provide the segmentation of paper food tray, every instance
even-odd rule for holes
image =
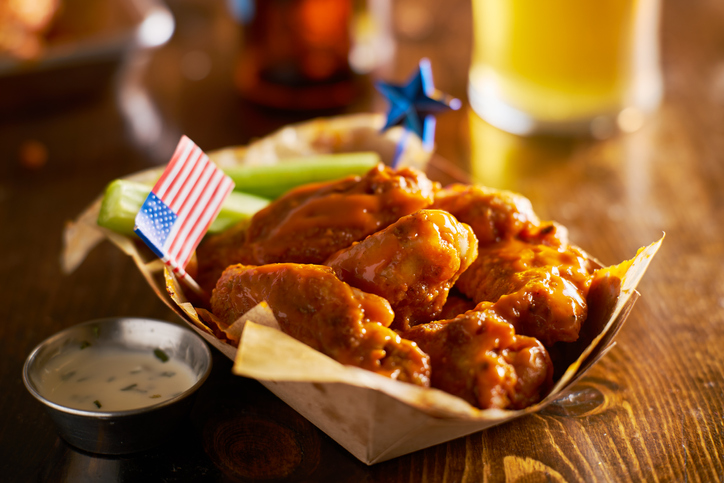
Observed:
[[[96,226],[100,201],[100,197],[74,221],[68,224],[64,234],[63,268],[68,272],[76,268],[95,245],[106,238],[132,258],[150,286],[165,303],[212,345],[234,361],[234,373],[259,380],[262,384],[364,463],[373,464],[473,433],[537,411],[559,397],[612,347],[614,337],[625,321],[638,296],[636,287],[664,238],[640,250],[624,274],[590,298],[589,314],[578,342],[571,345],[568,367],[557,380],[552,390],[544,400],[523,410],[479,410],[459,398],[438,390],[395,381],[365,370],[340,364],[276,329],[255,322],[253,316],[248,317],[238,348],[219,340],[204,323],[176,280],[158,259],[139,242]],[[393,130],[380,134],[384,120],[383,115],[365,114],[319,119],[287,127],[245,147],[230,148],[208,153],[210,158],[221,166],[240,163],[273,164],[283,157],[308,154],[347,151],[377,151],[384,161],[390,162],[400,133]],[[407,149],[403,163],[424,170],[429,156],[416,143]],[[152,181],[159,177],[163,167],[134,174],[129,179]]]

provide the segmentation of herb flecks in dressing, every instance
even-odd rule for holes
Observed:
[[[166,363],[169,359],[169,358],[165,352],[160,349],[154,349],[154,354],[160,361]]]
[[[195,374],[187,365],[170,357],[160,349],[142,352],[92,345],[79,350],[57,356],[50,360],[46,367],[42,378],[41,391],[46,398],[58,404],[73,408],[95,411],[111,411],[128,410],[153,405],[171,398],[183,392],[194,384],[196,380]]]

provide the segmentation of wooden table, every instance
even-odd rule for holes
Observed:
[[[494,428],[369,467],[361,463],[256,382],[230,375],[231,362],[215,350],[214,369],[188,422],[168,445],[137,455],[108,459],[76,451],[58,437],[48,415],[23,387],[21,372],[24,359],[39,341],[72,324],[103,317],[136,316],[178,320],[156,297],[128,258],[109,244],[98,246],[75,272],[63,275],[59,262],[64,224],[80,212],[113,178],[165,162],[182,132],[208,150],[245,143],[280,126],[312,115],[265,110],[240,100],[230,79],[239,33],[219,2],[176,0],[169,3],[177,17],[176,34],[166,45],[148,54],[138,54],[124,84],[139,87],[125,93],[148,108],[158,123],[142,125],[135,135],[110,85],[78,100],[0,111],[1,303],[4,319],[0,325],[0,375],[4,394],[0,399],[0,476],[3,481],[287,481],[447,481],[703,481],[724,481],[724,277],[724,8],[718,2],[670,0],[664,1],[662,47],[667,96],[659,112],[639,131],[604,141],[522,139],[497,131],[476,118],[468,109],[439,116],[437,152],[484,183],[518,191],[529,197],[542,218],[558,220],[569,227],[572,240],[607,264],[619,262],[667,232],[663,247],[638,288],[642,295],[611,350],[566,396],[539,413]],[[392,1],[393,13],[418,23],[397,23],[398,57],[378,75],[390,81],[403,81],[423,55],[431,58],[437,87],[464,100],[471,31],[469,2],[456,1],[443,8],[430,1],[431,17],[410,17],[411,3]],[[180,66],[188,52],[203,52],[211,61],[209,74],[199,81],[183,77]],[[343,112],[383,111],[387,105],[370,89]],[[12,92],[25,96],[29,87],[19,81]],[[50,73],[45,81],[57,87],[58,76]]]

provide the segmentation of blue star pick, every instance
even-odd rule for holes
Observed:
[[[376,87],[388,100],[390,104],[387,120],[382,132],[394,126],[402,125],[406,132],[412,131],[418,135],[422,141],[424,149],[431,151],[434,144],[435,114],[449,109],[456,110],[461,107],[461,101],[435,89],[433,82],[431,65],[427,57],[420,60],[418,72],[409,81],[406,85],[394,85],[383,82],[377,82]],[[395,166],[403,147],[402,145],[406,140],[404,135],[398,147],[393,166]]]

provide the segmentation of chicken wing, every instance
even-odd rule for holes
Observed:
[[[567,234],[563,227],[552,222],[542,223],[534,212],[530,201],[522,195],[508,191],[495,189],[478,185],[453,184],[437,192],[432,208],[444,210],[454,215],[458,220],[471,226],[481,245],[497,242],[506,238],[515,237],[533,242],[558,245],[567,241]]]
[[[389,225],[401,217],[430,206],[439,184],[431,182],[422,172],[406,167],[395,170],[380,164],[361,177],[355,176],[332,182],[309,184],[292,190],[269,205],[254,216],[244,234],[243,241],[239,243],[239,237],[221,235],[221,240],[211,237],[199,247],[198,266],[200,278],[215,280],[227,266],[233,264],[260,265],[283,262],[320,264],[337,251]],[[211,243],[214,251],[223,252],[222,256],[205,257],[205,243]]]
[[[434,207],[448,210],[461,221],[471,226],[479,240],[478,258],[461,276],[456,285],[457,289],[475,302],[496,302],[499,310],[520,334],[535,337],[548,346],[560,341],[571,342],[576,340],[582,324],[587,316],[586,296],[592,270],[585,253],[568,244],[566,228],[553,222],[542,222],[533,211],[529,200],[520,194],[479,186],[453,185],[437,192]]]
[[[514,328],[501,317],[490,303],[481,303],[473,310],[451,319],[416,326],[401,334],[404,338],[415,342],[429,355],[432,368],[431,386],[460,397],[478,408],[520,409],[540,401],[552,385],[553,365],[545,347],[534,338],[516,334]]]
[[[343,364],[357,366],[402,381],[424,386],[429,386],[429,358],[413,343],[403,339],[389,327],[394,315],[388,302],[379,296],[363,292],[339,280],[330,267],[287,263],[258,266],[233,265],[227,268],[218,281],[211,298],[212,314],[231,325],[237,318],[262,301],[267,302],[284,332]]]
[[[587,316],[586,295],[590,284],[591,268],[588,260],[580,250],[571,246],[556,249],[545,245],[528,243],[513,238],[479,248],[479,257],[460,278],[455,287],[476,302],[494,302],[499,311],[515,327],[517,332],[537,338],[547,346],[559,341],[572,342],[576,340],[582,324]]]
[[[458,278],[470,265],[477,255],[477,241],[470,227],[459,222],[449,213],[439,210],[421,210],[401,218],[386,228],[335,254],[324,263],[333,268],[339,279],[361,290],[381,296],[388,300],[396,315],[391,327],[396,330],[405,330],[414,325],[434,320],[439,314],[447,298],[450,289]]]
[[[422,173],[410,168],[402,168],[396,171],[381,164],[362,177],[353,177],[334,183],[323,185],[309,185],[290,192],[263,210],[254,217],[247,232],[247,246],[254,265],[279,262],[308,263],[321,263],[337,251],[389,225],[401,217],[431,205],[436,186]]]
[[[238,252],[246,240],[246,230],[249,222],[242,222],[220,233],[206,237],[197,249],[187,270],[195,280],[205,291],[207,300],[201,301],[206,306],[208,302],[208,296],[214,288],[218,279],[225,268],[234,263],[228,262],[239,258]]]

